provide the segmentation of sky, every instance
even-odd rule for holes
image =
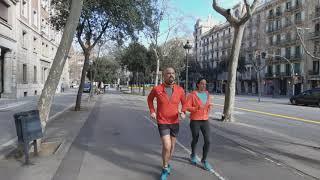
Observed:
[[[170,27],[178,21],[180,25],[177,27],[177,31],[173,32],[170,32],[170,38],[177,36],[182,36],[189,39],[193,37],[192,36],[194,25],[198,19],[206,20],[210,13],[212,16],[214,21],[219,22],[226,22],[225,18],[216,12],[212,7],[212,0],[169,0],[168,11],[171,17],[171,23],[168,23],[165,19],[161,24],[160,28],[161,34],[163,34],[160,38],[160,43],[165,41],[168,28]],[[217,3],[222,7],[226,8],[230,8],[242,0],[218,0]]]

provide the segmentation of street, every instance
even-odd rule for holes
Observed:
[[[242,180],[287,180],[320,179],[320,156],[319,152],[320,146],[319,129],[319,111],[318,107],[293,106],[288,104],[285,99],[264,98],[262,103],[257,103],[255,97],[237,97],[235,113],[236,122],[228,123],[217,121],[222,112],[223,96],[214,95],[214,109],[211,113],[210,125],[212,141],[208,159],[213,165],[215,173],[211,173],[190,164],[189,160],[191,136],[188,119],[181,121],[180,130],[175,152],[172,162],[173,171],[168,179],[191,179]],[[161,168],[161,145],[157,128],[155,122],[150,119],[145,96],[122,94],[114,90],[110,90],[105,94],[94,97],[96,102],[87,116],[83,115],[83,125],[76,118],[65,115],[52,121],[54,125],[56,120],[58,127],[52,127],[48,124],[48,131],[54,136],[61,133],[53,132],[59,129],[64,129],[65,138],[70,140],[70,145],[64,145],[61,151],[48,157],[34,158],[35,164],[29,168],[23,168],[19,162],[11,161],[0,161],[0,171],[9,179],[20,180],[28,177],[39,171],[43,172],[37,179],[50,180],[65,180],[110,179],[114,180],[131,179],[158,179]],[[202,137],[201,135],[196,154],[201,158],[202,148]],[[67,132],[72,126],[74,139],[71,140]],[[16,173],[17,169],[24,170]],[[62,123],[69,123],[68,127]]]

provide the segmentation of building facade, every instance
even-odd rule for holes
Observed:
[[[304,90],[315,87],[320,87],[319,68],[319,57],[318,59],[307,54],[305,47],[313,56],[320,57],[319,41],[320,29],[320,15],[319,0],[308,1],[304,0],[268,0],[260,4],[253,15],[247,23],[245,29],[239,59],[239,71],[237,75],[237,93],[248,94],[254,94],[258,93],[258,87],[257,70],[261,69],[260,74],[262,78],[260,90],[266,95],[282,95],[287,96],[299,93]],[[227,75],[225,66],[228,64],[233,38],[233,31],[228,22],[220,24],[213,24],[208,23],[204,26],[199,19],[195,25],[194,40],[194,52],[197,62],[200,63],[202,68],[208,65],[212,66],[212,71],[216,72],[216,77],[214,81],[217,92],[224,92]],[[243,10],[243,6],[239,3],[230,10],[236,15]],[[266,57],[260,57],[260,52],[266,52]],[[210,24],[212,28],[207,28]],[[297,35],[298,31],[301,38]]]
[[[50,4],[49,0],[22,0],[18,1],[12,0],[0,0],[0,44],[1,52],[0,63],[1,67],[0,78],[1,82],[0,91],[2,98],[18,98],[27,96],[38,95],[40,94],[46,80],[61,38],[61,33],[56,31],[49,23],[50,11]],[[60,82],[59,85],[67,83],[68,85],[68,73],[63,73],[63,77],[61,79],[64,83]],[[69,72],[67,68],[64,72]]]

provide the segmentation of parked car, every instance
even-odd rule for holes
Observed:
[[[91,89],[91,83],[85,83],[84,85],[83,92],[89,93]]]
[[[297,95],[291,97],[290,100],[291,104],[298,105],[296,104],[311,105],[316,105],[320,107],[320,88],[315,88],[303,92]]]

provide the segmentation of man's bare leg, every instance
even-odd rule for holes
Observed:
[[[169,167],[168,166],[168,164],[171,157],[171,148],[172,150],[171,144],[172,146],[170,135],[166,135],[161,137],[162,145],[162,152],[163,168]]]
[[[172,157],[174,152],[176,141],[176,137],[170,136],[171,142],[170,156],[169,160],[171,160]]]

